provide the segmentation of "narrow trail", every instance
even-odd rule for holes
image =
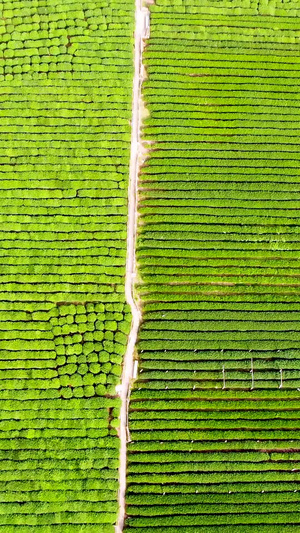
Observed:
[[[125,291],[126,301],[130,305],[132,316],[131,330],[129,335],[128,342],[123,364],[123,371],[121,384],[119,390],[121,400],[120,423],[120,442],[119,489],[118,495],[119,509],[118,518],[114,533],[122,533],[124,528],[127,461],[127,444],[130,440],[128,425],[128,411],[131,381],[133,376],[134,353],[141,317],[141,313],[134,297],[134,292],[136,272],[135,250],[137,226],[137,198],[138,176],[142,155],[142,149],[140,141],[141,118],[142,110],[141,87],[143,79],[143,67],[142,63],[143,41],[148,35],[149,13],[148,9],[142,6],[142,0],[135,0],[135,28],[134,61],[133,96],[131,129],[131,148],[128,195],[127,251],[126,264]]]

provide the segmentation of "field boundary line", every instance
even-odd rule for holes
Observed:
[[[143,152],[140,140],[142,105],[141,90],[144,69],[142,62],[142,56],[145,38],[149,37],[149,12],[147,8],[142,6],[142,0],[135,0],[134,62],[134,71],[132,101],[131,140],[131,146],[128,193],[127,251],[126,260],[125,291],[126,300],[131,309],[132,317],[131,327],[123,363],[123,370],[119,394],[121,399],[120,422],[120,430],[119,434],[120,445],[119,483],[118,498],[119,508],[117,522],[115,528],[115,533],[123,533],[125,517],[125,504],[127,469],[127,443],[131,440],[128,425],[128,413],[131,381],[133,377],[134,355],[138,332],[141,321],[141,312],[134,295],[136,275],[136,259],[135,255],[137,228],[137,200],[138,176]]]

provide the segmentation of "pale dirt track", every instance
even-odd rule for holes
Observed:
[[[141,155],[140,137],[141,115],[142,106],[141,97],[143,38],[145,34],[145,8],[142,8],[142,0],[136,0],[135,9],[135,37],[134,68],[131,142],[130,171],[129,177],[128,204],[127,247],[125,290],[126,301],[131,306],[132,322],[128,342],[123,364],[123,371],[120,392],[121,403],[120,422],[120,454],[119,477],[119,490],[118,495],[119,509],[118,520],[115,529],[115,533],[122,533],[124,525],[127,459],[127,443],[129,439],[128,422],[128,407],[131,381],[133,373],[134,352],[141,318],[141,314],[134,297],[135,273],[135,249],[137,222],[137,191],[139,167]]]

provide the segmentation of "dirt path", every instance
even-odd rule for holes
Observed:
[[[142,0],[136,0],[135,9],[135,46],[133,91],[131,149],[128,200],[127,250],[125,289],[126,302],[130,305],[132,314],[132,322],[126,352],[124,359],[122,379],[120,387],[121,406],[120,419],[120,441],[119,490],[118,494],[119,508],[118,520],[115,529],[115,533],[122,533],[124,525],[127,459],[127,443],[130,438],[128,428],[128,407],[131,381],[133,374],[134,351],[141,318],[141,314],[134,297],[135,273],[135,250],[137,219],[137,187],[139,167],[142,154],[140,143],[140,132],[142,105],[141,98],[143,38],[147,38],[147,30],[148,10],[142,7]]]

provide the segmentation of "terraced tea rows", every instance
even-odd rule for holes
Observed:
[[[148,75],[142,92],[151,116],[146,120],[144,136],[150,155],[141,172],[140,189],[138,256],[140,277],[139,293],[143,307],[143,323],[139,338],[140,373],[131,396],[127,505],[127,533],[147,531],[217,533],[295,532],[299,530],[299,441],[300,341],[299,322],[300,300],[298,264],[299,256],[299,26],[299,5],[286,2],[209,2],[157,0],[151,8],[151,37],[144,56]]]
[[[0,132],[1,184],[0,188],[1,246],[0,334],[1,464],[0,532],[7,533],[31,531],[44,533],[113,532],[117,509],[119,441],[117,435],[119,401],[115,394],[131,319],[124,295],[124,276],[125,272],[128,168],[129,164],[134,8],[133,0],[85,2],[50,0],[6,1],[2,2],[0,22],[1,44],[0,90],[1,110]]]

